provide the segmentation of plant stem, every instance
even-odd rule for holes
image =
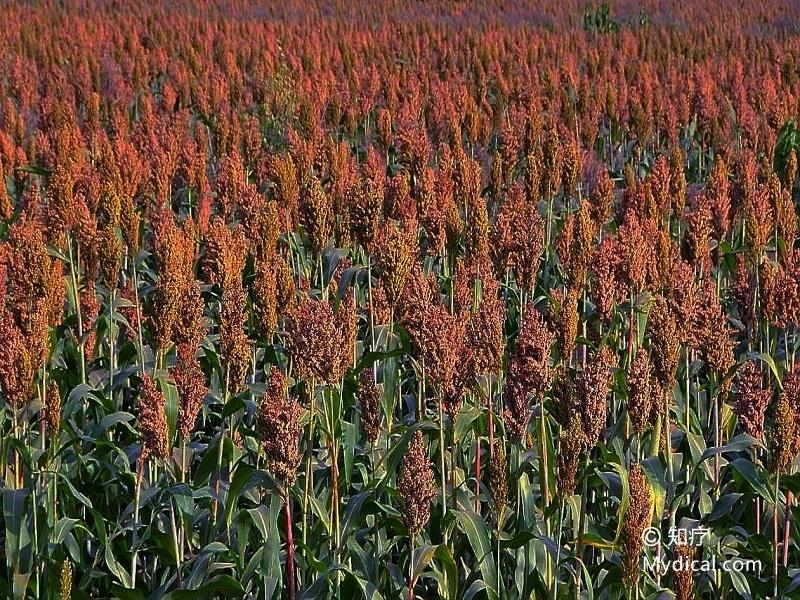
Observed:
[[[136,263],[136,257],[133,257],[131,262],[133,274],[133,283],[135,303],[135,307],[137,318],[137,330],[139,350],[139,361],[143,372],[144,370],[144,356],[143,343],[141,307],[138,289],[138,281]]]
[[[447,511],[446,490],[445,451],[444,428],[443,400],[440,393],[439,402],[439,423],[440,469],[441,488],[442,508],[442,519],[446,516]]]
[[[590,461],[590,449],[587,449],[585,464],[585,471],[582,485],[582,489],[580,510],[578,538],[575,555],[576,559],[583,562],[583,552],[584,534],[586,515],[587,502],[586,502]],[[582,569],[576,569],[577,589],[577,594],[580,598],[581,580]]]
[[[290,494],[287,482],[287,487],[284,494],[284,502],[286,517],[286,533],[287,555],[286,564],[288,592],[289,600],[295,600],[295,574],[294,555],[293,532]]]
[[[774,487],[775,497],[773,519],[773,598],[778,599],[778,575],[779,553],[779,533],[778,529],[779,515],[779,496],[780,490],[779,486],[780,482],[780,472],[777,472],[775,476],[775,489]]]
[[[306,476],[304,489],[303,510],[303,530],[302,539],[305,547],[307,543],[308,511],[309,497],[313,487],[312,455],[313,451],[313,442],[315,418],[315,385],[313,377],[310,382],[310,390],[309,394],[310,412],[309,429],[306,450]]]
[[[793,502],[793,493],[787,489],[786,498],[784,520],[783,558],[783,566],[784,568],[788,567],[788,561],[790,537],[791,517],[791,510]]]
[[[145,461],[140,454],[137,472],[134,505],[134,511],[133,534],[132,546],[133,552],[131,562],[131,571],[130,575],[131,581],[131,589],[135,589],[136,585],[136,579],[138,556],[138,548],[137,550],[138,538],[139,508],[143,475]],[[144,452],[144,446],[142,446],[142,452]]]
[[[78,346],[81,369],[81,382],[86,384],[86,373],[85,356],[83,350],[83,324],[81,312],[79,289],[78,288],[78,277],[76,271],[72,245],[72,237],[68,233],[67,238],[70,269],[70,275],[72,283],[73,296],[78,324]]]
[[[558,598],[559,576],[559,566],[561,553],[563,526],[564,499],[560,498],[558,530],[557,539],[557,553],[555,562],[554,575],[553,596],[554,600]]]
[[[181,553],[176,522],[175,513],[173,506],[173,500],[169,500],[169,512],[176,562],[176,575],[178,587],[182,589],[183,585],[181,567]]]

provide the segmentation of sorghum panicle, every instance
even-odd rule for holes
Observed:
[[[640,570],[640,558],[643,546],[642,533],[650,524],[653,507],[653,495],[641,465],[637,463],[632,466],[628,476],[630,492],[630,498],[628,506],[623,516],[622,537],[622,567],[623,579],[628,587],[634,586],[639,578]]]
[[[762,384],[762,371],[751,359],[740,368],[736,382],[735,400],[733,406],[733,411],[739,418],[739,422],[744,432],[759,440],[763,437],[765,412],[771,398],[771,391]]]
[[[299,442],[303,430],[301,420],[303,409],[293,396],[287,393],[286,378],[274,365],[270,372],[268,387],[259,404],[258,413],[258,430],[267,458],[270,471],[290,484],[294,482],[300,460]]]
[[[377,440],[380,432],[381,424],[381,408],[380,404],[381,392],[375,381],[373,372],[371,368],[365,368],[361,373],[357,390],[357,395],[360,405],[360,419],[361,427],[368,441],[373,445]]]
[[[167,458],[169,445],[167,424],[165,410],[165,399],[163,394],[157,387],[149,375],[145,373],[142,377],[139,389],[140,393],[138,404],[138,425],[142,438],[142,451],[140,460],[145,461],[150,455],[159,458]]]
[[[489,470],[488,487],[492,498],[495,517],[496,521],[500,521],[507,506],[508,502],[508,482],[507,461],[504,440],[500,439],[495,442],[494,451],[491,456],[489,464]]]
[[[640,347],[637,351],[627,375],[627,409],[628,415],[637,433],[642,434],[650,416],[651,391],[650,362],[647,351]]]
[[[427,524],[430,518],[431,502],[436,494],[433,468],[429,458],[427,448],[420,431],[416,431],[403,458],[397,481],[397,488],[400,499],[400,504],[402,516],[412,538],[416,537]]]

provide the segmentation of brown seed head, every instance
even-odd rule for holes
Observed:
[[[684,166],[684,155],[679,146],[675,146],[672,151],[669,162],[670,174],[670,195],[672,212],[677,218],[681,218],[684,210],[686,198],[686,182]]]
[[[604,346],[588,363],[586,369],[581,372],[577,379],[578,398],[582,401],[580,411],[583,422],[583,426],[588,448],[592,448],[597,442],[606,423],[607,413],[607,397],[611,386],[613,374],[613,358],[609,349]]]
[[[61,570],[60,579],[60,600],[71,600],[73,583],[73,572],[71,563],[69,559],[64,559]]]
[[[48,432],[51,436],[56,437],[60,431],[61,415],[61,396],[59,388],[55,381],[51,380],[48,387],[46,402],[44,409]]]
[[[593,284],[590,290],[590,296],[595,305],[598,315],[605,325],[610,325],[614,315],[615,305],[621,300],[621,285],[619,281],[621,265],[617,239],[609,236],[603,239],[593,254],[591,269],[593,277]]]
[[[184,441],[188,440],[196,422],[202,404],[208,390],[204,374],[195,356],[193,349],[179,347],[178,356],[178,363],[171,370],[172,375],[177,389],[179,402],[178,429],[181,437]]]
[[[430,518],[430,504],[436,494],[434,479],[434,474],[426,446],[420,431],[416,431],[403,459],[397,481],[397,486],[403,518],[412,538],[416,537],[426,525]]]
[[[12,314],[6,310],[0,317],[0,337],[3,341],[3,350],[0,354],[0,390],[9,404],[16,409],[26,405],[33,393],[33,383],[36,367],[26,339],[14,322]]]
[[[381,409],[380,405],[381,391],[377,385],[374,378],[374,374],[371,368],[365,368],[360,375],[357,391],[357,396],[359,400],[361,409],[361,426],[368,441],[373,445],[378,438],[381,426]]]
[[[774,413],[770,440],[771,466],[774,473],[786,474],[790,466],[796,455],[798,429],[798,415],[792,407],[785,392],[780,398]]]
[[[353,185],[349,192],[348,201],[353,236],[369,253],[375,250],[374,246],[377,239],[380,223],[383,216],[384,194],[386,185],[385,168],[383,161],[371,146],[369,150],[362,178]]]
[[[651,391],[650,362],[647,351],[640,347],[637,351],[627,375],[627,409],[628,415],[637,432],[641,436],[650,417]]]
[[[406,280],[415,261],[417,245],[416,236],[416,225],[408,224],[399,225],[389,221],[382,229],[378,246],[377,267],[390,305],[394,306],[402,294]]]
[[[340,362],[339,358],[341,351],[341,334],[338,328],[333,311],[329,303],[318,300],[303,299],[288,313],[286,322],[287,348],[298,376],[305,379],[316,378],[328,384],[335,382]]]
[[[730,212],[731,206],[727,166],[725,162],[722,158],[717,158],[713,166],[708,180],[706,192],[711,208],[715,235],[717,240],[724,240],[727,235],[730,225]]]
[[[138,420],[139,428],[142,438],[142,451],[140,460],[144,461],[150,456],[163,459],[167,457],[169,448],[168,431],[165,410],[165,398],[148,374],[144,373],[139,387],[140,395],[138,405]]]
[[[550,363],[550,351],[555,337],[546,324],[541,314],[533,305],[528,305],[526,309],[521,329],[511,357],[508,377],[521,386],[528,393],[544,394],[552,385],[552,375]]]
[[[277,326],[278,314],[277,297],[278,293],[277,284],[278,263],[279,259],[274,257],[270,259],[260,261],[256,264],[255,275],[251,285],[251,290],[253,301],[253,308],[258,331],[262,338],[267,341],[271,340]]]
[[[596,183],[593,191],[588,200],[590,207],[590,214],[595,224],[595,228],[599,231],[609,217],[614,201],[614,183],[606,171],[603,171]]]
[[[467,322],[466,343],[472,351],[474,356],[474,366],[476,373],[494,372],[501,369],[505,346],[505,339],[504,330],[506,309],[505,304],[495,293],[490,293],[488,288],[485,288],[483,297],[477,310]]]
[[[93,361],[96,339],[96,322],[99,314],[100,304],[97,298],[96,292],[94,284],[90,283],[89,286],[82,291],[80,297],[80,305],[83,322],[83,328],[85,336],[84,345],[84,356],[87,363]]]
[[[303,428],[301,422],[303,410],[295,398],[288,394],[285,376],[273,365],[270,375],[268,388],[260,401],[258,413],[258,430],[268,462],[268,466],[274,475],[283,479],[289,484],[294,482],[300,460],[299,443]]]
[[[672,572],[674,592],[677,600],[691,600],[694,596],[694,589],[692,562],[695,556],[695,549],[685,543],[679,543],[674,546],[673,553]]]
[[[312,250],[319,256],[328,244],[333,234],[335,217],[330,196],[323,190],[320,182],[315,177],[303,188],[300,200],[301,212],[304,227],[310,241]]]
[[[580,291],[578,288],[571,287],[561,291],[555,300],[554,304],[555,314],[551,317],[554,325],[562,359],[568,362],[575,349],[578,332],[579,317],[578,308],[578,298]]]
[[[557,486],[559,497],[565,498],[575,493],[578,464],[585,440],[582,429],[581,419],[573,412],[569,426],[562,431],[561,439],[557,459]]]
[[[491,456],[489,464],[489,468],[488,487],[492,498],[494,515],[497,522],[501,520],[508,503],[508,482],[507,461],[504,441],[500,439],[495,442],[494,451]]]
[[[657,383],[663,391],[671,391],[675,381],[675,376],[680,355],[680,343],[678,325],[666,299],[662,296],[657,296],[649,314],[648,323],[648,328],[650,335],[653,368]]]
[[[117,234],[116,227],[110,225],[103,228],[99,234],[100,238],[98,250],[101,274],[106,286],[110,289],[115,289],[117,286],[123,251],[122,243]]]
[[[622,539],[622,567],[623,579],[628,587],[634,586],[638,579],[640,571],[640,558],[643,545],[642,534],[646,527],[650,525],[653,507],[653,497],[651,489],[641,466],[637,463],[631,469],[629,473],[630,502],[623,516]]]
[[[727,322],[727,317],[723,310],[717,294],[713,280],[705,279],[703,287],[700,306],[698,308],[696,326],[698,347],[704,360],[713,371],[720,377],[724,376],[735,363],[733,352],[735,343],[732,337],[733,332]]]
[[[750,201],[744,208],[745,236],[748,257],[752,265],[759,265],[766,245],[771,236],[773,227],[773,218],[769,198],[769,188],[764,185],[758,185],[751,197]]]
[[[280,212],[283,216],[283,231],[291,231],[295,229],[299,221],[299,187],[297,173],[294,161],[289,154],[276,155],[272,160],[270,168],[271,177],[275,183],[275,199]]]
[[[765,412],[771,398],[771,391],[763,387],[761,370],[754,361],[749,361],[740,368],[737,379],[733,411],[739,418],[739,423],[746,434],[760,440],[763,436]]]
[[[192,277],[185,287],[180,305],[179,314],[174,323],[173,340],[176,344],[185,346],[193,350],[199,346],[205,336],[206,327],[203,315],[204,311],[204,303],[202,299],[199,282]]]
[[[223,291],[222,301],[218,317],[220,354],[226,373],[228,389],[233,393],[237,393],[245,387],[245,381],[250,365],[250,349],[251,343],[246,334],[244,328],[247,317],[245,311],[247,304],[245,291],[241,282],[232,282]]]
[[[509,190],[496,218],[491,247],[492,259],[499,274],[503,274],[507,268],[511,269],[519,286],[526,290],[533,290],[539,270],[539,262],[543,248],[544,222],[538,211],[536,203],[526,200],[522,188],[516,184]]]

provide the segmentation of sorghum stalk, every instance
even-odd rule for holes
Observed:
[[[139,357],[139,361],[142,371],[144,371],[144,361],[143,338],[141,322],[141,306],[138,289],[138,281],[136,265],[136,257],[133,257],[131,261],[133,278],[133,284],[136,314],[137,318],[137,328]]]
[[[179,542],[178,533],[173,505],[173,500],[169,500],[169,511],[172,535],[176,561],[176,576],[179,589],[183,587],[181,568],[181,550]]]
[[[779,542],[778,523],[779,519],[778,515],[779,507],[779,496],[780,490],[779,486],[780,482],[780,469],[776,470],[774,491],[775,495],[773,522],[773,594],[773,598],[778,598],[778,568],[779,560],[778,556],[779,550]]]
[[[113,403],[113,381],[115,366],[115,351],[114,328],[114,306],[115,291],[113,288],[109,290],[109,329],[108,333],[109,347],[109,395]],[[109,436],[111,433],[109,430]]]
[[[793,493],[787,489],[786,496],[784,523],[783,556],[783,566],[785,569],[788,565],[791,519],[791,510],[793,502]]]
[[[560,500],[560,503],[558,517],[557,552],[555,561],[553,591],[553,598],[558,598],[559,576],[559,566],[561,553],[563,526],[564,500],[563,496]]]
[[[664,425],[666,428],[665,432],[666,450],[667,477],[668,489],[668,500],[671,500],[675,493],[674,484],[673,459],[672,454],[671,431],[671,420],[670,416],[671,408],[670,396],[672,389],[664,393]]]
[[[440,457],[440,468],[441,490],[443,519],[447,512],[446,490],[445,451],[444,430],[443,399],[440,394],[438,405],[439,405],[439,435]]]
[[[372,352],[376,350],[375,344],[374,321],[373,288],[372,290],[371,255],[369,252],[365,252],[365,259],[367,270],[367,281],[369,312],[369,321],[370,343],[371,341],[370,349]],[[377,377],[377,361],[373,363],[373,374],[376,379]]]
[[[85,356],[83,350],[83,325],[80,304],[80,300],[78,286],[78,278],[75,267],[75,259],[73,255],[72,242],[72,236],[67,233],[68,252],[70,268],[70,274],[73,292],[73,297],[78,324],[79,347],[78,348],[80,357],[81,373],[81,379],[82,383],[86,384],[86,373]],[[79,249],[78,251],[78,261],[79,259]]]
[[[288,595],[290,600],[295,600],[295,574],[294,555],[293,532],[290,494],[287,483],[284,495],[284,504],[286,516],[286,532],[287,554],[286,564],[287,574]]]
[[[137,468],[136,482],[134,504],[133,531],[132,547],[133,551],[131,562],[131,589],[135,589],[136,585],[136,579],[138,556],[138,548],[136,548],[138,541],[139,508],[144,467],[144,462],[140,459]]]
[[[307,543],[308,511],[309,497],[313,487],[312,455],[315,417],[315,383],[312,377],[310,383],[309,399],[310,409],[309,430],[306,451],[306,476],[305,480],[303,504],[303,513],[302,517],[303,523],[303,541],[304,547]]]
[[[415,582],[413,576],[414,552],[415,548],[414,547],[414,537],[413,533],[410,537],[410,547],[409,572],[408,576],[409,586],[409,600],[414,600],[414,590]]]
[[[213,520],[216,525],[218,519],[219,497],[220,486],[222,475],[222,462],[225,437],[225,418],[221,422],[220,437],[217,458],[217,476],[215,484],[215,490],[216,496],[214,503],[213,516]],[[223,406],[227,405],[229,398],[229,370],[226,366],[225,383],[223,393]]]
[[[578,537],[575,555],[578,561],[583,562],[583,551],[587,503],[586,499],[588,484],[587,486],[589,471],[591,449],[587,449],[586,454],[584,476],[582,486],[581,501],[579,519],[579,526]],[[576,569],[577,574],[576,576],[577,594],[580,596],[582,569]]]

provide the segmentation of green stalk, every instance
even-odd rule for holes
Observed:
[[[442,517],[444,518],[447,512],[446,489],[445,452],[444,429],[443,401],[440,393],[439,402],[439,435],[440,457],[440,477],[441,481]]]
[[[586,499],[587,495],[590,458],[591,449],[587,449],[585,464],[585,471],[582,486],[578,537],[575,555],[576,559],[583,562],[583,551],[585,527],[587,504]],[[577,589],[577,596],[580,597],[582,569],[576,569]]]
[[[75,263],[75,259],[73,255],[72,238],[68,233],[67,238],[70,269],[70,275],[72,283],[73,296],[78,324],[78,332],[79,342],[78,346],[81,369],[81,379],[82,383],[86,384],[86,371],[85,358],[83,350],[83,324],[81,312],[80,301],[78,286],[78,277],[76,273]]]
[[[181,569],[181,554],[179,545],[177,529],[175,515],[173,505],[173,500],[169,500],[169,509],[172,537],[176,560],[176,576],[179,589],[183,587],[183,583]]]
[[[139,362],[143,372],[144,370],[144,361],[143,338],[141,320],[142,320],[141,313],[141,306],[138,289],[138,281],[136,265],[136,256],[131,260],[133,275],[133,283],[135,302],[135,308],[137,316],[137,328],[139,351]]]
[[[557,553],[555,563],[553,594],[554,599],[558,599],[559,575],[559,568],[561,552],[563,527],[564,498],[560,498],[558,530],[557,539]]]
[[[133,552],[131,560],[131,570],[130,574],[131,582],[131,589],[135,589],[136,585],[136,580],[138,556],[138,550],[136,547],[138,543],[139,508],[144,467],[144,463],[140,455],[137,471],[134,505],[134,513],[132,546]],[[142,446],[142,451],[145,449]]]
[[[114,313],[113,304],[114,306],[115,290],[110,288],[109,293],[109,330],[108,334],[109,352],[109,396],[113,402],[114,397],[113,390],[113,381],[115,365]]]
[[[779,493],[780,473],[778,470],[775,477],[775,485],[774,489],[775,495],[774,513],[773,520],[774,529],[773,536],[773,548],[774,552],[773,569],[773,598],[778,599],[778,583],[779,541],[778,529]]]
[[[313,377],[310,382],[310,416],[308,437],[306,449],[306,476],[304,489],[303,508],[302,512],[303,530],[302,538],[304,546],[307,546],[308,513],[309,497],[313,487],[312,455],[315,417],[315,386]]]
[[[217,524],[218,518],[220,484],[222,476],[222,462],[225,437],[225,421],[223,418],[221,422],[220,438],[217,456],[217,476],[215,484],[215,491],[216,497],[214,501],[213,518],[214,523]],[[226,366],[223,407],[228,404],[229,396],[229,371]]]

